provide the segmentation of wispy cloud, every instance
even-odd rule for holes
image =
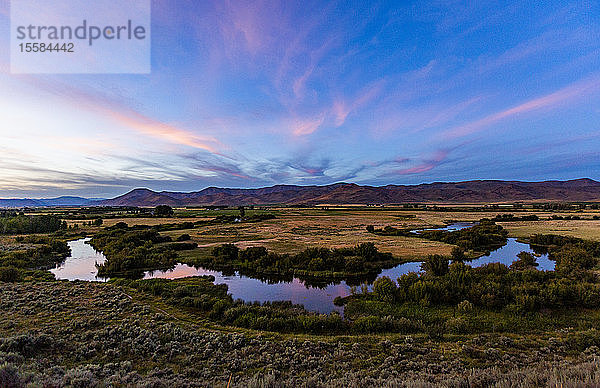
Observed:
[[[124,103],[113,99],[97,91],[92,92],[71,86],[61,82],[44,79],[34,76],[22,76],[20,77],[38,89],[55,94],[73,104],[104,116],[120,123],[122,127],[159,140],[200,149],[216,154],[220,153],[217,147],[222,146],[214,137],[199,134],[195,131],[186,129],[164,122],[143,114],[129,107]]]
[[[466,110],[476,104],[482,101],[485,98],[482,96],[477,96],[467,100],[459,102],[455,104],[450,105],[446,107],[442,107],[436,110],[431,118],[426,121],[421,129],[424,129],[436,127],[445,124],[454,119]]]
[[[482,130],[489,126],[507,118],[547,108],[553,108],[572,101],[589,93],[600,90],[600,76],[596,75],[572,84],[547,95],[533,99],[513,107],[487,116],[483,118],[451,129],[445,132],[442,137],[446,139],[456,138],[466,136]]]
[[[245,180],[252,180],[256,179],[244,171],[239,162],[232,162],[232,161],[215,158],[207,158],[205,154],[193,153],[191,154],[182,154],[180,157],[187,160],[190,168],[189,172],[194,175],[211,176],[219,175],[225,178],[229,177],[233,177]]]
[[[438,166],[446,161],[449,154],[449,150],[438,150],[429,158],[424,160],[420,163],[414,166],[392,171],[386,175],[410,175],[421,174],[432,170]]]
[[[315,70],[319,65],[319,63],[328,51],[332,48],[335,38],[333,37],[322,43],[322,45],[316,49],[309,52],[308,56],[311,60],[304,70],[298,77],[293,80],[292,85],[292,89],[294,93],[295,97],[300,99],[304,98],[306,90],[306,84],[309,79]]]
[[[216,20],[223,38],[222,42],[231,49],[239,51],[241,50],[254,55],[270,50],[278,41],[279,36],[283,31],[287,16],[281,8],[282,4],[277,2],[257,1],[238,1],[226,0],[213,3],[220,17]]]
[[[220,153],[214,145],[218,143],[216,138],[198,135],[192,132],[151,118],[134,111],[112,110],[105,110],[106,115],[134,130],[141,134],[151,136],[155,138],[173,143],[200,149],[216,154]]]
[[[291,124],[292,129],[292,133],[296,136],[306,136],[311,134],[317,130],[323,123],[327,114],[322,113],[314,117],[306,118],[298,118],[293,120]]]
[[[358,95],[350,102],[342,98],[335,100],[332,108],[332,112],[334,116],[334,122],[336,127],[342,126],[345,122],[349,114],[354,111],[361,108],[378,97],[381,93],[384,86],[385,80],[382,79],[367,86],[358,92]]]

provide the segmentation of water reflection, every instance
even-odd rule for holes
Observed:
[[[85,238],[68,242],[68,245],[71,250],[71,255],[55,268],[50,270],[58,279],[97,281],[106,281],[107,279],[98,277],[97,272],[96,263],[101,264],[106,260],[105,256],[101,253],[97,251],[87,243],[92,238]]]
[[[235,299],[241,299],[248,302],[257,301],[262,302],[288,300],[295,304],[302,304],[308,310],[326,313],[334,311],[342,312],[343,308],[333,305],[333,299],[338,296],[349,296],[349,288],[344,281],[337,284],[329,284],[322,288],[306,286],[301,280],[295,278],[285,281],[271,283],[242,275],[237,272],[227,275],[222,272],[193,267],[183,264],[178,264],[173,270],[165,271],[150,271],[145,274],[144,279],[160,278],[173,279],[191,276],[211,275],[215,277],[215,284],[228,284],[228,292]]]
[[[527,252],[535,255],[539,266],[535,267],[539,270],[550,271],[554,270],[555,262],[549,259],[547,253],[542,254],[538,253],[527,244],[519,242],[514,238],[507,238],[507,244],[497,250],[490,252],[490,254],[465,263],[474,267],[478,267],[490,263],[495,263],[499,262],[508,266],[510,266],[517,259],[517,255],[521,252]]]
[[[241,299],[247,302],[289,301],[295,304],[302,304],[308,310],[324,313],[335,311],[342,312],[343,308],[334,305],[333,300],[338,296],[342,297],[350,295],[352,285],[358,285],[364,282],[371,283],[379,276],[387,276],[394,280],[408,272],[420,272],[421,262],[414,262],[401,264],[392,268],[382,270],[380,274],[346,281],[326,282],[295,278],[291,276],[257,276],[253,274],[225,271],[215,271],[202,268],[196,268],[183,264],[177,264],[173,269],[165,271],[151,271],[140,273],[138,277],[146,279],[159,278],[173,279],[194,276],[211,275],[215,277],[215,284],[227,284],[229,292],[234,299]],[[88,244],[89,238],[69,242],[72,254],[62,264],[52,271],[58,279],[102,281],[106,279],[96,277],[97,271],[95,264],[104,262],[105,257]],[[517,259],[516,255],[523,251],[534,253],[533,249],[513,238],[509,238],[506,245],[466,264],[476,267],[498,261],[508,266]],[[554,270],[554,262],[548,259],[547,254],[537,255],[538,270]],[[475,223],[455,223],[439,230],[457,230],[467,228]]]

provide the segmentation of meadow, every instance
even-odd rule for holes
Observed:
[[[272,207],[208,209],[174,209],[173,214],[159,218],[146,209],[74,209],[34,210],[20,215],[20,225],[49,225],[54,231],[23,230],[0,235],[0,387],[193,386],[207,387],[360,386],[452,387],[593,386],[600,384],[600,294],[598,286],[600,228],[597,209],[576,204],[556,210],[521,205],[489,208],[480,206],[314,207]],[[139,271],[187,262],[208,262],[279,274],[307,270],[319,273],[322,266],[364,262],[376,271],[388,262],[425,261],[424,274],[376,281],[373,288],[357,287],[350,296],[339,300],[345,314],[320,314],[287,302],[258,304],[232,299],[226,285],[215,285],[211,277],[139,280]],[[546,249],[557,264],[557,271],[541,272],[532,265],[536,258],[525,256],[512,267],[493,265],[470,269],[468,261],[458,263],[458,248],[491,241],[469,232],[459,232],[453,237],[439,232],[420,235],[382,235],[371,232],[389,227],[399,230],[428,229],[458,221],[477,222],[486,219],[497,219],[480,232],[535,241]],[[92,244],[108,256],[107,264],[99,268],[114,277],[109,283],[56,281],[46,269],[64,260],[66,242],[84,236],[92,237]],[[23,223],[23,217],[41,217],[44,222]],[[362,267],[349,266],[345,270],[360,272]],[[131,268],[138,272],[133,278],[126,273]],[[6,224],[15,214],[4,214]],[[57,225],[48,215],[64,221]],[[534,215],[538,220],[521,220]]]

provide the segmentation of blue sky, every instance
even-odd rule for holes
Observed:
[[[596,1],[486,2],[438,1],[329,2],[293,1],[152,1],[152,72],[148,75],[10,75],[8,0],[0,0],[0,197],[76,195],[110,197],[140,186],[158,190],[195,191],[209,186],[258,187],[276,184],[327,184],[341,181],[377,185],[484,179],[538,180],[588,177],[600,180],[600,4]]]

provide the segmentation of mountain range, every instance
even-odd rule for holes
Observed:
[[[589,179],[577,179],[566,181],[524,182],[516,181],[479,180],[451,183],[437,183],[413,185],[362,186],[357,184],[343,183],[321,186],[305,186],[283,185],[253,189],[238,189],[210,187],[200,191],[187,193],[179,192],[157,192],[147,189],[136,189],[119,197],[99,202],[104,206],[155,206],[161,204],[175,206],[230,205],[228,206],[277,204],[292,205],[304,204],[308,205],[321,204],[389,204],[417,202],[434,203],[474,203],[520,201],[600,201],[600,182]]]
[[[70,206],[92,206],[98,203],[104,199],[93,199],[71,196],[62,196],[57,198],[43,199],[31,199],[27,198],[19,199],[0,199],[0,207],[9,208],[36,207],[47,207]]]
[[[159,205],[182,206],[228,206],[280,204],[284,205],[347,204],[387,204],[410,203],[482,203],[528,201],[600,201],[600,182],[585,178],[565,181],[523,182],[519,181],[481,180],[458,182],[442,182],[414,185],[406,185],[366,186],[349,183],[342,183],[320,186],[279,185],[254,189],[223,188],[211,187],[195,192],[158,192],[143,188],[139,188],[112,199],[89,199],[78,197],[62,197],[50,199],[0,199],[0,207],[96,206],[130,206],[151,207]]]

